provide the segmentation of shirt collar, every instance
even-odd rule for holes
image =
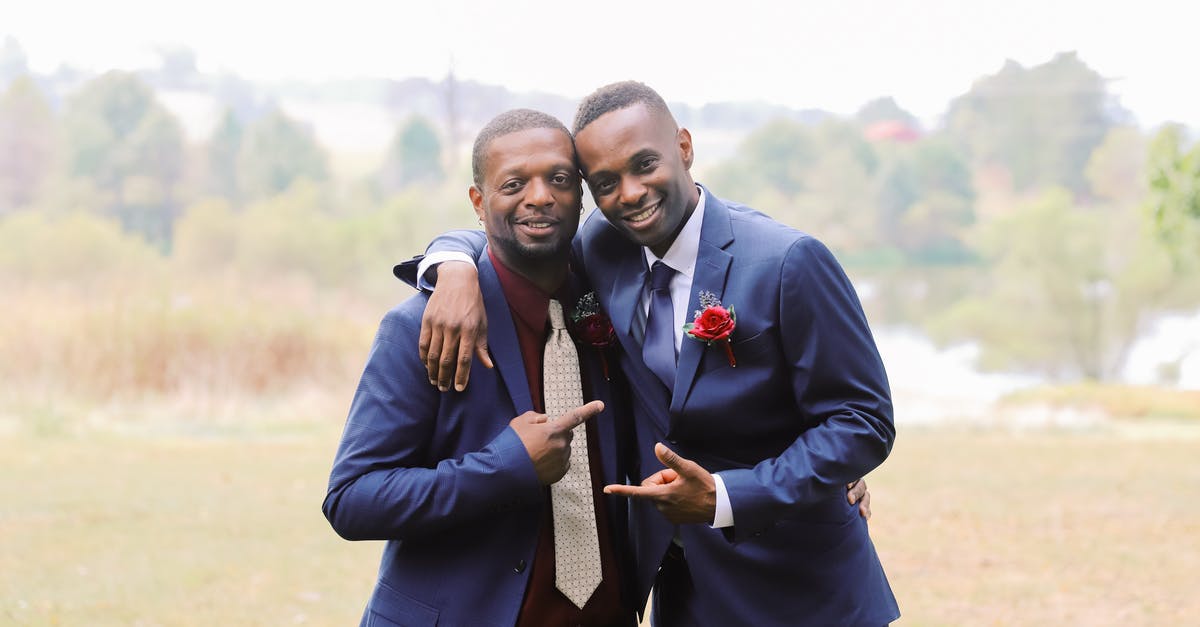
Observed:
[[[695,209],[664,256],[660,258],[647,247],[642,247],[648,268],[652,268],[654,263],[660,260],[680,274],[692,279],[698,255],[699,244],[706,200],[706,196],[703,188],[698,185],[699,199]]]

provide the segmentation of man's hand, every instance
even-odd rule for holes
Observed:
[[[871,517],[870,500],[870,494],[865,479],[860,478],[859,480],[847,484],[847,499],[850,504],[858,503],[860,515],[866,520],[869,521]]]
[[[570,464],[572,429],[604,410],[603,401],[593,401],[563,414],[555,420],[550,420],[546,415],[533,412],[527,412],[513,419],[510,424],[524,445],[534,465],[539,481],[546,486],[556,482],[564,476]]]
[[[420,358],[426,365],[430,382],[444,392],[453,384],[457,391],[463,391],[468,383],[473,353],[478,356],[481,363],[491,369],[493,364],[487,350],[487,319],[475,265],[459,262],[444,262],[439,266],[437,287],[431,295],[423,315],[419,341]]]
[[[643,480],[640,486],[614,484],[604,487],[604,493],[650,500],[669,521],[676,524],[693,523],[712,523],[716,512],[716,500],[715,481],[711,474],[694,462],[681,457],[659,442],[655,447],[655,454],[666,467]]]

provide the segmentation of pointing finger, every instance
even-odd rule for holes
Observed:
[[[659,491],[656,487],[640,486],[634,486],[622,484],[611,484],[604,487],[604,493],[618,496],[622,496],[632,498],[652,498],[658,496]]]
[[[601,401],[592,401],[580,407],[575,408],[563,414],[556,420],[556,424],[563,430],[571,430],[583,423],[587,420],[603,411],[605,404]]]

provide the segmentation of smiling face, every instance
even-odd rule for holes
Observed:
[[[470,187],[469,194],[477,215],[483,223],[493,251],[507,267],[528,277],[543,273],[545,264],[564,264],[579,222],[582,192],[571,139],[563,130],[547,128],[531,128],[497,136],[486,145],[480,184]]]
[[[575,140],[581,166],[593,197],[609,222],[633,242],[648,247],[659,257],[664,255],[698,204],[699,193],[690,174],[693,156],[690,134],[687,130],[678,128],[669,114],[653,110],[640,102],[605,113],[578,131]]]

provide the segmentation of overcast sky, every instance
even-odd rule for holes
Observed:
[[[915,0],[801,2],[606,0],[586,2],[448,0],[420,2],[206,0],[195,3],[106,0],[102,2],[12,1],[0,8],[0,35],[16,36],[37,71],[50,71],[64,63],[95,70],[152,66],[156,47],[183,45],[195,50],[201,70],[226,70],[251,78],[443,77],[452,62],[457,76],[521,90],[541,90],[577,98],[605,83],[630,78],[643,80],[671,100],[697,104],[720,100],[754,100],[851,113],[872,97],[887,95],[929,122],[978,77],[998,70],[1007,57],[1029,66],[1047,61],[1058,51],[1072,50],[1109,80],[1111,89],[1145,127],[1176,119],[1200,129],[1200,67],[1194,62],[1200,4],[1191,1]]]

